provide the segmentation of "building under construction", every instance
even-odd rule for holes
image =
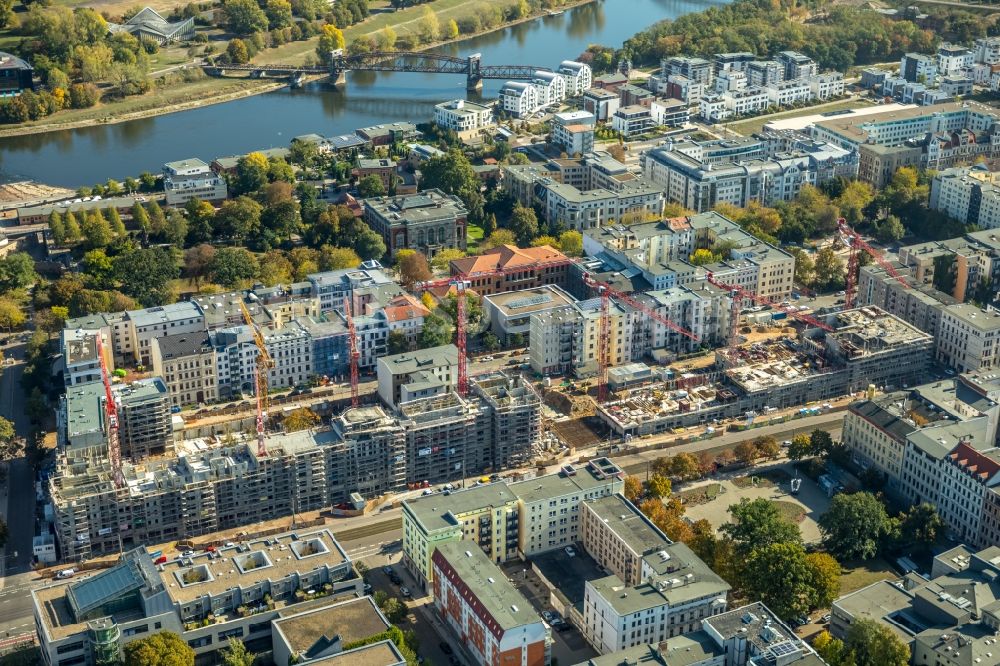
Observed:
[[[124,486],[116,488],[107,455],[94,455],[101,448],[74,449],[64,447],[50,485],[56,535],[63,559],[78,560],[139,545],[160,543],[226,530],[324,508],[347,501],[353,492],[369,498],[419,482],[443,483],[497,468],[497,462],[526,460],[540,433],[540,399],[526,382],[499,373],[471,380],[468,398],[451,393],[402,404],[397,414],[388,414],[376,405],[351,409],[333,418],[329,427],[267,436],[267,455],[259,455],[255,440],[242,434],[182,442],[169,448],[167,454],[123,463]],[[106,428],[99,417],[87,419],[106,439]],[[90,407],[100,413],[100,401],[94,398]]]
[[[795,339],[789,338],[740,346],[735,351],[735,359],[726,357],[729,350],[718,351],[719,363],[729,366],[721,375],[706,374],[701,384],[688,377],[682,385],[678,382],[649,386],[625,393],[620,398],[598,407],[598,413],[617,435],[642,435],[731,418],[753,419],[759,414],[839,397],[866,389],[870,385],[885,388],[918,383],[930,366],[933,356],[933,339],[928,335],[874,306],[827,315],[824,320],[830,331],[817,327],[806,329]]]

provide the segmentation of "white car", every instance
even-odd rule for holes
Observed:
[[[573,557],[576,555],[575,550],[572,546],[568,546],[564,548],[564,551],[568,557]]]
[[[409,598],[411,595],[410,589],[404,586],[400,588],[400,591],[401,595],[405,598]]]
[[[70,568],[69,569],[65,569],[58,572],[55,577],[57,579],[67,579],[72,577],[76,573],[76,569]]]

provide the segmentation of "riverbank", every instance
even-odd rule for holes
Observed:
[[[132,97],[113,103],[85,109],[63,111],[38,121],[0,128],[0,138],[63,131],[103,125],[109,125],[170,114],[223,103],[271,92],[288,86],[287,82],[250,79],[207,78],[191,82],[179,83],[147,95]],[[309,54],[314,53],[318,37],[306,41],[289,43],[279,47],[263,51],[255,62],[262,64],[286,63],[301,64]],[[540,11],[473,34],[462,35],[456,39],[435,42],[420,46],[416,51],[427,51],[444,45],[493,33],[524,23],[542,19],[549,15],[549,9]],[[376,15],[361,23],[344,29],[345,37],[351,39],[376,34],[389,24],[393,29],[402,28],[419,20],[419,16],[394,23],[376,21],[386,15]],[[559,13],[592,3],[597,0],[572,0],[559,8]],[[306,77],[307,82],[321,80],[323,76]],[[445,19],[451,18],[446,10],[442,14]],[[566,54],[564,58],[572,58],[579,54]],[[477,5],[481,4],[480,0],[469,0]]]

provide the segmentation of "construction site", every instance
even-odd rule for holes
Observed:
[[[664,432],[670,429],[733,419],[746,419],[749,423],[756,415],[817,401],[830,400],[865,390],[871,385],[886,390],[918,381],[928,370],[933,358],[933,342],[930,336],[877,308],[868,307],[829,315],[818,322],[824,325],[804,329],[795,337],[786,337],[738,346],[717,352],[716,366],[619,393],[616,398],[598,406],[598,416],[618,436],[640,436]]]
[[[541,438],[541,401],[530,385],[519,378],[497,373],[471,379],[467,398],[452,392],[402,404],[394,414],[378,406],[361,406],[344,411],[319,428],[265,435],[263,448],[253,434],[236,432],[171,443],[164,453],[121,462],[119,483],[107,453],[107,421],[102,419],[103,395],[98,391],[83,392],[72,404],[78,412],[93,411],[87,420],[104,440],[103,444],[65,448],[50,483],[54,530],[64,559],[84,559],[136,545],[167,542],[235,528],[306,512],[370,499],[417,484],[442,483],[523,463],[535,453]],[[159,432],[163,419],[153,419],[149,426]],[[142,433],[133,433],[125,442],[145,439]]]

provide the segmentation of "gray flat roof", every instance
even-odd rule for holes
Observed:
[[[428,533],[447,528],[454,528],[458,526],[455,516],[486,507],[499,507],[516,502],[517,498],[505,482],[497,482],[452,492],[448,495],[438,492],[431,495],[404,500],[404,511],[408,511]]]
[[[672,542],[661,532],[630,502],[620,495],[617,494],[584,502],[603,522],[610,529],[638,553],[645,553],[652,549],[662,549]]]
[[[194,301],[181,301],[176,303],[133,311],[128,311],[126,314],[136,327],[141,327],[203,316],[199,306]]]

